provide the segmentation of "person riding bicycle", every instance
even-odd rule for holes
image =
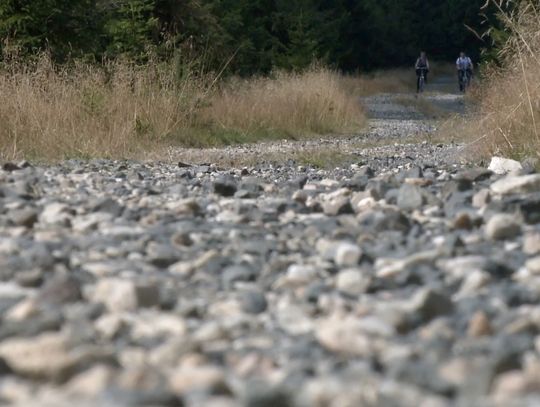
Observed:
[[[426,54],[427,53],[422,51],[419,58],[417,60],[415,64],[415,68],[417,77],[417,93],[421,92],[420,91],[420,79],[423,72],[424,79],[424,83],[427,84],[427,76],[430,68],[428,59]]]
[[[472,61],[464,52],[461,52],[459,57],[456,62],[456,67],[458,74],[458,79],[460,91],[465,91],[465,86],[472,76],[474,68]]]

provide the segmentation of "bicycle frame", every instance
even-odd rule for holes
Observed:
[[[462,69],[460,70],[459,71],[459,80],[460,90],[464,92],[465,92],[468,87],[470,83],[470,75],[468,70],[464,70]]]
[[[419,68],[420,72],[419,83],[418,91],[421,93],[423,92],[425,84],[425,74],[427,71],[427,69],[425,68]]]

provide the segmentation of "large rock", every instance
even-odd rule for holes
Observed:
[[[525,193],[538,192],[540,189],[540,174],[530,174],[532,175],[516,176],[509,176],[497,181],[491,185],[491,191],[497,194],[503,195]]]
[[[490,170],[499,175],[503,175],[511,173],[516,173],[523,170],[521,163],[517,161],[500,157],[493,157],[488,168]]]
[[[22,376],[38,379],[56,381],[64,381],[80,371],[88,367],[95,362],[113,362],[110,353],[102,349],[88,345],[76,348],[72,348],[67,337],[61,333],[45,333],[36,337],[30,338],[15,338],[6,340],[0,343],[0,355],[8,364],[15,373]]]

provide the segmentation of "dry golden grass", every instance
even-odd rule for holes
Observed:
[[[126,62],[100,66],[76,65],[68,69],[53,66],[48,58],[44,57],[34,64],[9,63],[0,70],[0,93],[4,101],[0,106],[0,158],[9,159],[57,160],[72,157],[109,157],[113,158],[142,157],[171,145],[204,147],[276,137],[305,137],[315,134],[348,132],[363,126],[365,117],[356,99],[346,91],[338,74],[326,69],[313,69],[303,74],[278,74],[274,79],[255,79],[230,82],[218,90],[216,77],[186,73],[180,74],[169,65],[150,64],[141,68]]]
[[[492,2],[500,8],[501,18],[512,35],[501,51],[503,62],[502,68],[492,68],[487,71],[482,88],[478,90],[479,105],[477,114],[460,123],[452,125],[456,133],[465,138],[470,153],[482,156],[499,154],[520,159],[527,156],[540,156],[540,11],[535,2],[525,0],[510,13],[503,12],[501,4]]]
[[[189,128],[194,121],[197,100],[204,90],[203,81],[194,77],[189,80],[175,81],[173,76],[164,68],[157,65],[141,69],[126,63],[119,63],[105,67],[77,66],[68,70],[55,68],[45,56],[35,66],[12,64],[0,73],[0,91],[4,101],[0,106],[0,155],[6,159],[26,158],[44,160],[51,160],[69,157],[128,157],[138,155],[158,145],[179,128]]]
[[[343,75],[340,80],[344,88],[351,94],[357,97],[369,96],[382,93],[402,93],[409,92],[415,89],[416,84],[415,73],[413,69],[408,70],[404,69],[394,69],[390,70],[382,70],[369,74]]]
[[[241,136],[257,135],[270,136],[274,135],[295,137],[313,134],[321,134],[337,132],[341,133],[357,130],[365,124],[365,116],[356,98],[348,92],[342,78],[338,73],[322,68],[315,68],[300,74],[280,72],[271,78],[260,78],[245,80],[236,79],[230,81],[209,101],[208,106],[201,111],[199,118],[213,129],[224,132],[233,132]]]

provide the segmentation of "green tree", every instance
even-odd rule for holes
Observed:
[[[144,58],[148,48],[157,43],[157,35],[158,19],[153,15],[154,7],[154,0],[121,0],[119,1],[102,3],[106,17],[105,32],[108,37],[107,53],[110,55],[126,55],[137,59]]]
[[[94,54],[99,50],[100,44],[101,20],[98,13],[95,0],[1,0],[0,5],[0,37],[3,46],[9,44],[20,48],[22,52],[30,53],[45,49],[48,49],[55,58],[63,60],[69,57],[79,57],[86,54]]]

